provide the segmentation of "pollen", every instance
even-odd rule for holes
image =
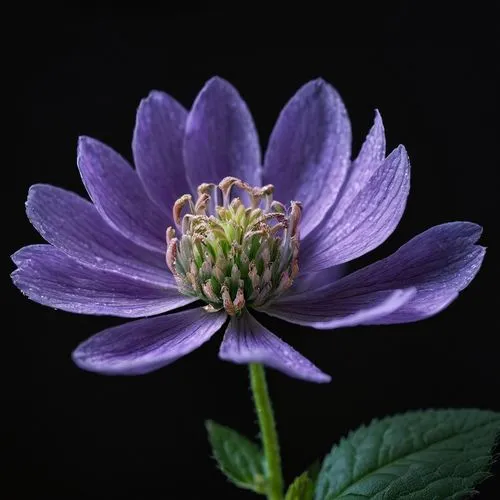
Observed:
[[[198,187],[196,201],[188,194],[181,196],[173,205],[173,217],[176,228],[168,227],[166,232],[167,244],[166,260],[181,293],[199,298],[205,302],[207,311],[217,311],[224,309],[230,316],[239,316],[246,307],[261,306],[277,297],[290,287],[298,273],[299,231],[301,204],[292,200],[288,206],[273,200],[273,186],[254,187],[234,177],[226,177],[219,184],[205,183]]]

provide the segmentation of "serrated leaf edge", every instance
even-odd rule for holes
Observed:
[[[300,499],[301,500],[312,500],[314,493],[314,483],[311,479],[307,470],[295,478],[289,486],[285,495],[285,500],[298,500],[290,496],[293,491],[293,489],[297,486],[300,481],[305,483],[300,485],[311,489],[307,492],[308,496]],[[302,489],[299,493],[305,493]]]
[[[349,431],[346,437],[342,438],[339,443],[334,445],[329,453],[323,462],[319,476],[323,473],[326,460],[329,454],[341,444],[347,441],[356,433],[371,426],[396,417],[401,417],[408,414],[427,414],[431,412],[437,413],[443,411],[465,411],[474,409],[461,408],[459,409],[451,408],[445,409],[419,410],[400,413],[393,415],[389,415],[380,419],[378,418],[373,419],[369,424],[364,424],[353,430]],[[333,497],[327,496],[326,500],[337,500],[345,491],[359,483],[367,477],[380,469],[387,468],[399,461],[403,457],[398,458],[379,467],[374,468],[368,471],[355,481],[345,487]],[[496,412],[491,412],[496,418],[491,421],[476,427],[464,433],[459,433],[442,440],[434,442],[426,448],[422,448],[415,452],[404,456],[406,458],[426,450],[434,445],[442,443],[454,438],[461,434],[467,434],[473,432],[482,427],[490,425],[496,422],[500,423],[500,413]],[[492,446],[492,450],[497,446],[500,441],[500,436],[497,432]],[[500,453],[494,454],[492,452],[489,462],[489,467],[493,464]],[[485,471],[482,478],[476,484],[476,486],[492,475],[487,471]],[[477,493],[477,491],[473,489],[460,494],[472,494]],[[475,409],[473,410],[486,412],[490,410],[481,410]]]

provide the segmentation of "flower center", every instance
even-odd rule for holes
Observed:
[[[198,197],[195,203],[189,194],[182,195],[174,204],[173,215],[177,230],[171,227],[167,228],[167,264],[174,276],[181,293],[199,298],[207,303],[206,310],[217,311],[224,308],[229,315],[239,315],[246,306],[261,306],[281,294],[290,287],[298,272],[299,226],[301,211],[300,203],[292,201],[288,208],[272,198],[273,186],[253,187],[235,177],[226,177],[218,184],[202,184],[197,188]],[[241,196],[231,196],[236,187]],[[218,203],[222,197],[222,206]]]

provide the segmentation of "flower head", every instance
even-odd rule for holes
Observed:
[[[259,323],[250,312],[255,309],[291,322],[320,329],[359,325],[413,322],[434,315],[449,305],[477,274],[486,250],[476,244],[482,228],[466,221],[438,225],[415,237],[390,256],[343,277],[341,265],[367,253],[388,239],[403,214],[409,189],[410,167],[406,151],[402,145],[386,156],[384,130],[379,112],[357,157],[351,161],[351,134],[348,116],[338,93],[322,79],[306,83],[287,104],[276,121],[263,162],[254,124],[245,102],[228,82],[216,77],[206,83],[188,112],[168,94],[155,91],[140,103],[132,145],[135,169],[108,146],[84,136],[78,143],[78,166],[91,202],[63,189],[41,184],[30,187],[27,204],[28,218],[49,244],[26,246],[12,256],[17,268],[11,276],[17,287],[31,299],[45,305],[77,313],[109,315],[142,319],[104,330],[85,341],[73,352],[73,359],[81,368],[107,374],[142,374],[164,366],[202,345],[229,320],[220,350],[220,358],[238,363],[261,362],[299,379],[327,383],[331,378]],[[201,307],[177,312],[170,311],[199,300]]]
[[[253,187],[235,177],[226,177],[218,184],[203,184],[198,187],[198,197],[195,203],[189,194],[184,195],[174,203],[173,217],[180,234],[178,238],[173,227],[167,228],[167,247],[166,260],[169,268],[175,278],[181,293],[198,298],[207,303],[206,311],[225,310],[228,315],[239,317],[246,307],[263,306],[287,290],[298,273],[299,225],[301,209],[299,203],[293,202],[288,210],[283,204],[272,200],[273,186]],[[240,197],[231,197],[232,187],[240,188],[249,200],[249,206],[244,205]],[[181,220],[181,213],[186,204],[189,208]],[[218,205],[221,197],[223,205]]]

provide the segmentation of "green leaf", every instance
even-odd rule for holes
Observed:
[[[309,477],[308,472],[306,471],[295,479],[293,483],[290,486],[285,496],[285,500],[313,500],[314,488],[314,484]]]
[[[266,485],[265,482],[265,474],[263,465],[264,461],[262,453],[257,445],[235,431],[229,428],[218,424],[212,421],[207,421],[206,426],[213,453],[219,467],[226,476],[236,485],[242,488],[249,489],[257,493],[264,493]]]
[[[475,492],[473,487],[487,477],[496,436],[500,431],[500,413],[470,409],[454,410],[435,410],[411,412],[375,421],[352,432],[335,447],[325,459],[316,485],[315,500],[347,499],[352,500],[380,499],[389,500],[394,499],[415,500],[461,499]]]

